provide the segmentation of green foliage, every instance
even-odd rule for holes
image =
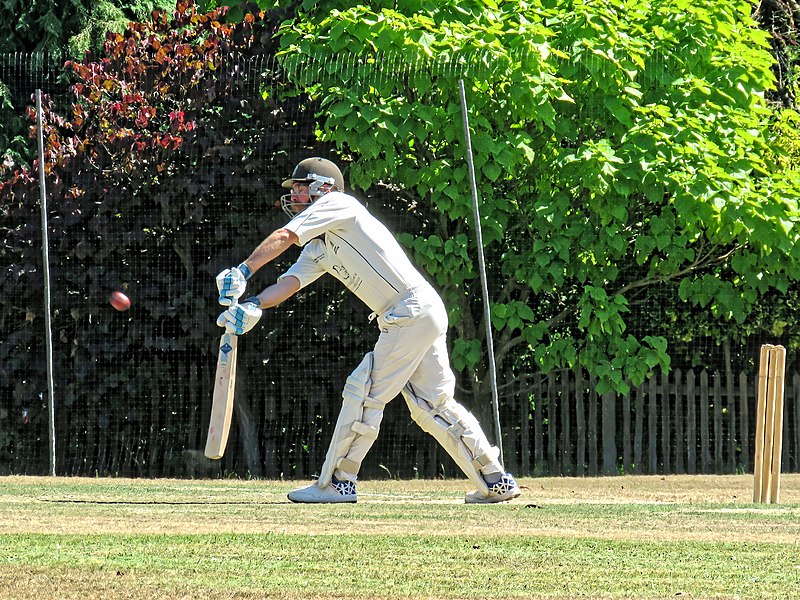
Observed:
[[[154,11],[165,11],[170,12],[176,9],[176,0],[140,0],[111,2],[107,0],[102,0],[89,3],[84,12],[86,19],[82,24],[80,30],[69,36],[67,46],[69,55],[79,58],[88,51],[97,51],[102,47],[109,33],[118,33],[124,31],[131,21],[140,22],[146,22]]]
[[[671,363],[665,338],[632,331],[627,319],[633,299],[644,305],[657,296],[703,310],[709,321],[744,323],[767,292],[787,290],[800,276],[797,216],[800,178],[784,168],[767,132],[768,111],[763,93],[774,85],[766,34],[755,27],[749,3],[715,0],[698,5],[681,0],[616,4],[544,0],[533,3],[395,2],[355,6],[339,2],[304,2],[305,16],[283,28],[284,63],[307,88],[320,96],[326,117],[321,135],[353,158],[349,173],[352,184],[365,188],[390,180],[425,219],[421,238],[400,238],[445,289],[461,340],[454,344],[454,363],[482,370],[473,342],[480,337],[477,277],[463,241],[471,238],[471,207],[458,94],[459,79],[466,84],[485,241],[494,280],[502,282],[493,292],[492,318],[498,340],[498,355],[510,374],[514,369],[584,367],[598,377],[598,390],[623,391]]]
[[[0,52],[21,51],[50,51],[61,49],[71,33],[77,31],[82,27],[85,11],[89,3],[85,0],[66,0],[59,2],[39,0],[2,0],[3,15],[14,16],[10,18],[4,18],[0,24]]]
[[[226,7],[229,9],[225,16],[226,22],[241,22],[246,14],[251,14],[259,10],[264,11],[272,11],[278,9],[293,9],[297,3],[296,0],[240,0],[237,2],[230,2],[223,0],[202,0],[197,2],[199,12],[204,13],[209,12],[221,7]]]
[[[176,0],[64,0],[54,1],[33,0],[25,2],[18,0],[3,0],[2,5],[4,14],[15,16],[0,23],[0,52],[20,51],[25,52],[62,52],[65,48],[74,56],[80,57],[88,48],[96,52],[101,49],[107,32],[120,32],[132,21],[146,21],[153,11],[173,11],[176,7]]]
[[[778,158],[783,168],[790,170],[800,171],[800,113],[792,109],[782,109],[775,112],[774,118],[771,129],[775,139],[775,143],[783,150],[784,154]]]

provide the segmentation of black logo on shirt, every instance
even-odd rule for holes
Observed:
[[[340,279],[343,281],[346,281],[350,279],[350,274],[348,270],[344,266],[340,264],[332,265],[332,268]]]

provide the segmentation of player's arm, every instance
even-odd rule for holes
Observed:
[[[251,254],[245,261],[237,266],[223,271],[217,276],[216,280],[219,293],[219,303],[225,306],[235,305],[238,300],[244,293],[248,279],[259,269],[282,254],[288,247],[298,242],[298,236],[293,232],[282,227],[269,235]]]
[[[297,292],[301,286],[300,282],[295,276],[288,276],[281,279],[276,283],[266,288],[254,298],[258,299],[260,308],[271,308],[277,306]]]
[[[284,227],[273,232],[263,241],[259,245],[243,263],[254,273],[259,269],[279,256],[292,245],[297,244],[299,240],[297,235],[292,231]]]

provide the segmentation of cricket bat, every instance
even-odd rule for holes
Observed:
[[[220,340],[210,421],[205,452],[205,456],[211,459],[220,459],[224,453],[229,434],[233,409],[235,384],[236,380],[237,336],[230,333],[224,333]]]

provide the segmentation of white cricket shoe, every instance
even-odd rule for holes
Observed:
[[[357,503],[356,486],[354,482],[342,481],[333,478],[332,483],[325,488],[321,488],[314,483],[309,486],[290,491],[287,496],[290,501],[297,503]]]
[[[470,504],[487,504],[508,501],[521,495],[521,490],[510,473],[505,473],[498,482],[489,485],[489,496],[485,495],[478,491],[472,492],[465,495],[465,503]]]

